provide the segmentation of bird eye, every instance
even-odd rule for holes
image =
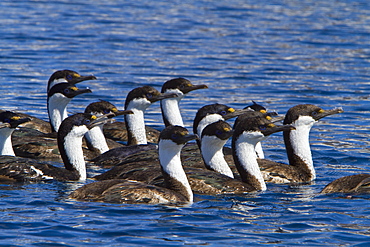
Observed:
[[[171,137],[173,139],[178,139],[178,135],[176,134],[172,134]]]
[[[66,78],[68,81],[73,79],[72,75],[68,74],[66,77]]]
[[[153,94],[149,93],[147,93],[146,95],[147,99],[148,97],[149,99],[153,97]]]
[[[221,111],[220,114],[222,115],[226,115],[227,112],[225,111]]]
[[[102,111],[104,112],[102,113],[106,114],[110,113],[110,110],[106,109]]]
[[[185,85],[182,84],[178,87],[181,89],[185,88]]]
[[[315,116],[319,113],[315,111],[314,111],[310,114],[313,116]]]
[[[221,135],[223,132],[220,130],[216,130],[216,135]]]
[[[68,88],[64,89],[64,93],[68,94],[69,92],[70,94],[70,90],[71,89]]]
[[[91,120],[89,119],[85,119],[84,121],[84,125],[85,124],[87,125],[91,123]]]
[[[260,125],[259,128],[261,130],[266,130],[266,126],[264,125]]]
[[[7,118],[2,121],[5,123],[10,123],[11,121],[11,120]]]

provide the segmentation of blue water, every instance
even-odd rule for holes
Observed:
[[[195,196],[196,202],[188,207],[167,207],[154,205],[124,205],[74,201],[65,199],[69,192],[82,184],[54,182],[35,184],[1,185],[0,244],[8,246],[82,246],[86,245],[137,246],[147,245],[156,246],[200,245],[221,246],[271,245],[276,246],[370,246],[370,208],[368,195],[320,195],[319,191],[329,182],[341,176],[370,171],[369,159],[370,81],[370,2],[366,0],[248,1],[239,0],[217,1],[156,1],[138,0],[133,2],[108,0],[96,1],[41,0],[25,1],[1,0],[0,5],[0,108],[26,112],[47,120],[45,101],[46,81],[55,70],[71,69],[83,74],[94,74],[99,80],[81,83],[78,87],[89,87],[94,92],[74,99],[69,106],[69,113],[81,112],[88,104],[98,99],[109,100],[122,109],[127,92],[138,86],[151,85],[159,89],[166,80],[180,76],[185,77],[195,84],[207,84],[210,88],[191,93],[180,103],[185,123],[189,127],[197,109],[206,104],[218,102],[237,108],[245,107],[253,100],[281,113],[299,103],[313,103],[325,109],[342,106],[345,112],[322,120],[311,130],[311,144],[318,179],[311,185],[297,186],[269,184],[266,192],[241,196]],[[275,134],[264,142],[266,156],[272,159],[287,162],[281,134]],[[163,128],[158,102],[148,109],[146,117],[148,125],[159,129]]]

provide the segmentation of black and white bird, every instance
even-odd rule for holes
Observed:
[[[220,173],[214,169],[204,169],[204,164],[200,168],[198,164],[194,165],[194,160],[189,154],[182,156],[184,170],[188,176],[191,187],[195,194],[222,194],[243,193],[261,190],[260,186],[246,180],[242,181]],[[94,177],[95,179],[100,180],[116,179],[121,178],[139,181],[154,185],[159,185],[163,184],[163,177],[160,170],[156,168],[158,165],[158,157],[154,156],[152,151],[133,155],[127,158],[120,164],[103,174]],[[208,126],[203,130],[204,136],[202,144],[206,145],[204,161],[209,162],[208,166],[211,167],[220,162],[225,165],[220,148],[224,144],[224,140],[233,130],[229,127],[225,127],[220,120],[217,124]],[[247,133],[254,131],[253,139],[249,140],[250,145],[254,147],[255,142],[265,139],[267,135],[292,127],[289,126],[278,127],[265,118],[258,118],[262,120],[254,121],[245,121],[245,124],[238,125],[240,129],[245,129]],[[249,156],[247,154],[239,158],[238,160],[254,158],[254,162],[257,163],[257,158],[255,153]],[[260,126],[265,126],[266,130],[258,130]],[[252,162],[243,160],[244,163]]]
[[[164,179],[164,187],[150,185],[137,181],[120,179],[106,180],[88,184],[74,191],[70,196],[70,198],[78,200],[101,201],[115,203],[131,203],[164,204],[193,203],[193,193],[181,163],[180,154],[182,148],[186,142],[196,138],[196,135],[190,135],[186,129],[180,126],[169,126],[162,131],[159,138],[158,149],[160,165]]]
[[[49,92],[52,87],[57,84],[62,83],[68,83],[72,85],[74,85],[83,81],[90,80],[94,80],[98,79],[96,77],[92,75],[84,76],[74,71],[70,70],[58,70],[53,73],[50,77],[48,81],[47,88],[47,92]]]
[[[5,120],[9,125],[10,130],[2,131],[7,128],[2,128],[0,131],[1,135],[0,144],[3,148],[4,152],[0,160],[0,180],[24,182],[27,181],[35,181],[50,180],[50,179],[62,181],[75,180],[85,180],[87,176],[86,173],[86,169],[82,147],[82,139],[85,133],[90,129],[98,125],[103,124],[107,121],[110,121],[106,115],[99,117],[89,114],[79,113],[66,118],[61,124],[58,133],[58,143],[59,151],[63,161],[65,168],[58,167],[32,159],[14,157],[12,153],[9,154],[8,150],[12,149],[10,139],[10,137],[12,130],[20,121],[28,121],[28,118],[23,119],[16,115],[10,118],[6,117]],[[8,114],[8,112],[4,112],[3,114]]]
[[[246,118],[241,119],[235,126],[232,141],[232,149],[235,165],[240,175],[242,181],[249,184],[255,188],[255,190],[266,190],[266,185],[262,173],[261,173],[255,150],[255,145],[259,142],[265,140],[270,135],[277,132],[291,130],[295,128],[290,125],[277,126],[264,117],[258,116],[254,117]]]
[[[150,86],[142,86],[144,87],[139,87],[132,90],[128,93],[125,103],[125,109],[133,112],[133,114],[125,115],[125,125],[127,130],[128,146],[121,147],[109,150],[95,158],[91,161],[93,162],[107,167],[116,165],[118,163],[128,155],[139,152],[153,149],[157,149],[157,145],[148,145],[146,128],[145,124],[144,115],[146,109],[155,102],[163,99],[177,97],[177,94],[171,93],[162,94],[154,88]]]
[[[90,151],[95,152],[95,157],[113,148],[122,147],[124,145],[110,139],[106,138],[103,132],[103,125],[99,125],[89,130],[85,135],[87,145]],[[91,103],[86,107],[84,112],[94,115],[99,117],[100,116],[111,113],[112,117],[117,116],[128,114],[133,114],[133,111],[126,111],[118,110],[116,106],[107,101],[101,100],[96,102]]]
[[[0,125],[1,123],[0,130],[0,155],[4,155],[15,156],[14,150],[13,149],[11,136],[14,131],[18,126],[18,125],[31,121],[31,119],[27,117],[23,118],[17,114],[13,112],[9,111],[4,111],[0,113]]]
[[[200,108],[197,112],[193,122],[193,133],[199,135],[201,135],[202,132],[205,127],[210,124],[216,122],[220,120],[227,120],[238,116],[250,111],[249,109],[237,110],[233,108],[227,106],[227,105],[215,103],[215,104],[206,105]],[[197,141],[199,148],[200,146],[200,141]]]
[[[188,93],[195,90],[204,89],[208,88],[208,86],[203,84],[201,85],[194,85],[188,80],[184,78],[175,78],[165,82],[162,87],[161,92],[165,94],[168,93],[174,93],[178,95],[178,97],[162,99],[160,102],[163,120],[166,127],[172,125],[184,126],[182,116],[180,112],[179,103],[185,96]]]
[[[89,76],[84,76],[74,71],[70,70],[58,70],[52,74],[49,78],[48,82],[46,95],[48,95],[51,88],[55,85],[61,83],[66,83],[71,86],[86,80],[94,80],[97,78],[91,75]],[[50,120],[46,121],[35,117],[28,114],[16,112],[23,118],[29,118],[32,120],[28,122],[21,125],[25,127],[39,131],[43,133],[48,133],[52,132],[50,124]],[[59,88],[59,93],[63,93],[63,89]],[[23,133],[25,130],[23,128]],[[16,132],[19,130],[15,131]]]
[[[86,93],[90,93],[92,92],[89,88],[83,89],[78,89],[75,85],[67,83],[58,83],[51,88],[48,92],[47,103],[48,114],[50,123],[51,124],[52,132],[58,132],[59,127],[61,123],[64,119],[68,117],[67,106],[72,99],[78,95]]]
[[[264,159],[259,159],[259,165],[266,181],[276,183],[303,183],[312,181],[316,178],[316,174],[313,162],[309,140],[310,130],[317,121],[325,117],[335,114],[343,112],[342,108],[336,108],[329,110],[324,110],[317,106],[310,104],[300,104],[289,109],[285,115],[284,124],[294,126],[295,129],[283,131],[284,141],[289,162],[289,165]]]

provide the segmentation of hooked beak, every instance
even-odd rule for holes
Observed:
[[[105,114],[98,117],[92,121],[91,122],[88,126],[87,124],[88,129],[91,129],[97,126],[103,125],[107,123],[111,123],[115,121],[115,120],[111,118],[115,116],[115,114],[113,113],[107,113],[109,114]]]
[[[123,111],[117,110],[119,111],[114,112],[115,115],[111,117],[117,116],[130,114],[134,114],[134,112],[130,110],[121,110]]]
[[[294,126],[290,125],[278,125],[280,126],[274,125],[273,127],[265,128],[267,129],[260,131],[265,135],[263,136],[268,136],[274,133],[282,131],[286,131],[295,130],[296,128]]]
[[[92,91],[88,88],[84,89],[78,89],[74,91],[71,92],[69,98],[72,98],[78,95],[86,93],[92,93]]]
[[[190,141],[192,140],[199,139],[198,136],[199,135],[192,134],[188,134],[183,136],[182,136],[176,140],[176,143],[180,145],[181,144],[185,144]]]
[[[68,83],[72,84],[76,84],[83,81],[90,80],[96,80],[97,78],[95,76],[91,75],[87,76],[84,76],[76,77],[68,81]]]
[[[341,107],[337,108],[334,108],[330,110],[323,110],[323,111],[319,113],[312,117],[316,120],[317,122],[318,120],[327,116],[336,114],[341,113],[345,112],[344,111]]]
[[[233,118],[246,113],[253,111],[254,110],[246,109],[242,109],[240,110],[236,110],[233,112],[228,112],[227,114],[223,115],[223,118],[226,120]]]
[[[192,91],[200,89],[207,89],[208,87],[207,85],[203,84],[201,85],[194,85],[187,87],[183,88],[181,91],[185,94],[186,94]]]

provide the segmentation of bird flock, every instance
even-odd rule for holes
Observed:
[[[308,184],[317,178],[309,141],[309,133],[314,124],[322,118],[343,112],[341,108],[326,110],[311,104],[301,104],[291,107],[283,117],[274,112],[269,112],[262,106],[254,102],[243,109],[235,109],[223,104],[212,104],[203,106],[198,110],[194,119],[192,133],[184,127],[179,105],[181,100],[193,90],[208,89],[207,85],[193,85],[189,80],[182,78],[174,78],[164,83],[160,92],[151,86],[145,86],[132,89],[127,95],[124,110],[120,110],[110,102],[100,100],[87,106],[84,113],[69,115],[66,107],[74,97],[93,92],[89,89],[79,89],[76,85],[84,81],[97,80],[95,76],[83,76],[73,70],[62,70],[52,73],[47,85],[47,105],[49,121],[44,121],[23,113],[4,110],[0,111],[0,183],[43,182],[52,180],[65,181],[86,181],[84,185],[71,193],[68,198],[76,200],[101,201],[115,203],[186,204],[193,203],[193,194],[231,194],[254,193],[266,190],[266,183]],[[324,187],[320,193],[369,193],[370,174],[357,174],[336,179]],[[282,131],[288,160],[288,164],[279,163],[265,158],[262,142],[271,135]],[[145,125],[145,111],[152,103],[159,101],[165,127],[161,132]],[[93,165],[110,169],[93,177],[89,176],[86,167]],[[64,168],[50,165],[47,160],[63,160]],[[114,117],[124,115],[125,122],[114,121]],[[235,122],[232,126],[226,121],[234,118]],[[231,138],[231,148],[224,145]]]

